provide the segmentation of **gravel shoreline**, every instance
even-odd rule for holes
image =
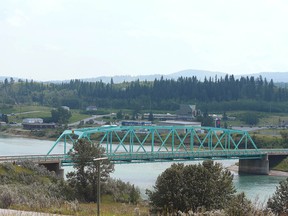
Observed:
[[[274,176],[287,176],[288,178],[288,172],[274,170],[270,170],[269,173],[269,175]],[[228,170],[234,172],[238,173],[238,166],[236,165],[230,165],[232,166],[227,167]]]

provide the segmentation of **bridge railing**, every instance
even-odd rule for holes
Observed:
[[[0,158],[0,162],[14,162],[27,161],[27,160],[35,162],[43,162],[59,161],[59,162],[66,159],[67,157],[67,155],[61,154],[50,154],[49,156],[45,155],[13,155],[1,156]]]

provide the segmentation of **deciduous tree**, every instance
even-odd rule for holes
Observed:
[[[210,161],[205,161],[201,164],[197,164],[184,166],[183,164],[174,164],[169,168],[167,169],[158,177],[153,191],[146,191],[151,202],[152,208],[158,210],[163,213],[174,213],[179,210],[182,212],[187,212],[190,210],[196,211],[198,207],[203,207],[207,210],[218,209],[223,209],[236,191],[233,185],[233,176],[230,171],[223,168],[221,164]]]
[[[288,178],[286,178],[286,180],[281,181],[277,187],[275,192],[272,196],[272,197],[268,199],[267,206],[269,208],[275,213],[279,215],[287,215],[288,213]]]
[[[51,111],[52,121],[56,122],[60,124],[64,124],[68,123],[70,117],[72,116],[71,111],[66,109],[62,107],[58,107],[57,109],[54,109]]]
[[[75,171],[67,173],[67,181],[75,190],[77,198],[82,200],[89,201],[96,201],[97,185],[97,179],[99,171],[97,166],[100,161],[101,182],[105,182],[111,172],[114,171],[114,166],[108,160],[96,161],[93,159],[100,157],[104,152],[104,148],[99,147],[92,143],[84,139],[80,139],[74,146],[74,151],[69,154],[72,156],[72,161],[74,162],[74,166]]]

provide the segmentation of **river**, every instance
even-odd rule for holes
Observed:
[[[171,166],[172,162],[162,162],[164,163],[126,164],[116,164],[114,173],[111,174],[111,177],[123,180],[139,187],[144,197],[146,188],[151,189],[159,175],[167,168]],[[274,192],[280,181],[285,179],[287,177],[279,176],[246,175],[240,175],[236,172],[233,172],[234,176],[233,182],[238,192],[245,192],[248,198],[255,202],[258,200],[258,203],[263,204]],[[50,149],[54,143],[53,141],[41,140],[17,137],[13,137],[4,135],[0,135],[0,155],[13,155],[36,154],[46,154]],[[236,163],[238,160],[222,160],[216,162],[222,163],[224,167],[228,167]],[[59,144],[54,148],[53,153],[63,153],[63,145]],[[70,167],[64,167],[66,173],[73,168]],[[185,162],[185,164],[200,163],[195,161],[193,162]]]

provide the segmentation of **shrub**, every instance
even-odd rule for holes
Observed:
[[[286,178],[286,180],[281,181],[277,187],[275,192],[272,196],[272,197],[268,199],[267,206],[267,208],[270,208],[274,213],[279,214],[287,215],[288,213],[288,178]]]

